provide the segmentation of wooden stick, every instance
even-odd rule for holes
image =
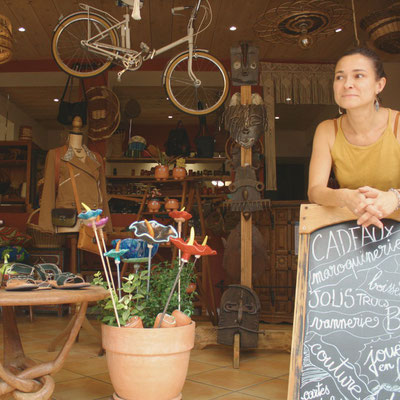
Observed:
[[[113,306],[115,314],[118,327],[120,327],[120,324],[117,310],[114,299],[113,292],[106,267],[104,260],[104,258],[101,247],[99,238],[97,233],[97,229],[95,224],[95,220],[93,219],[92,223],[92,227],[94,231],[99,252],[103,267],[105,273],[108,286],[110,293]]]

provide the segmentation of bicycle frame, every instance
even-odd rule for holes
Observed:
[[[188,43],[188,74],[195,86],[201,86],[201,81],[195,75],[192,69],[192,64],[194,43],[193,39],[194,35],[194,30],[193,25],[201,5],[202,0],[197,0],[197,4],[193,9],[189,19],[187,30],[187,35],[169,44],[158,49],[149,50],[148,46],[141,42],[141,52],[136,52],[131,49],[130,34],[130,16],[128,13],[123,15],[123,20],[119,21],[107,12],[85,4],[80,4],[81,8],[87,11],[88,15],[88,37],[86,41],[82,41],[82,45],[88,47],[93,52],[117,59],[123,62],[126,57],[130,58],[129,62],[133,62],[138,61],[139,65],[138,69],[141,65],[142,61],[146,61],[155,57],[165,52],[186,42]],[[103,30],[92,36],[89,22],[91,10],[101,14],[105,14],[110,21],[115,23],[110,28]],[[99,42],[111,29],[117,31],[121,39],[121,47],[115,46]],[[119,72],[119,76],[129,68],[129,66],[124,70]]]

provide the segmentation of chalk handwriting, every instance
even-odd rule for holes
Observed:
[[[302,377],[299,400],[400,400],[400,224],[390,220],[384,220],[384,229],[374,227],[364,228],[352,221],[322,228],[310,235],[305,308]]]

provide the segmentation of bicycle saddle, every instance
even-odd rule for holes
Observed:
[[[118,5],[121,6],[126,6],[133,7],[134,5],[135,0],[118,0]],[[140,1],[140,7],[142,7],[143,3],[143,1]]]

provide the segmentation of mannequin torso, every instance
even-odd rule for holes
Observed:
[[[73,150],[75,155],[81,162],[85,162],[86,157],[86,153],[82,146],[83,136],[81,130],[81,126],[82,122],[80,118],[81,117],[75,117],[72,124],[73,127],[69,134],[69,138],[68,141],[69,145]]]
[[[79,213],[79,209],[75,204],[83,202],[93,209],[101,208],[105,216],[109,216],[105,176],[101,156],[91,151],[83,144],[83,140],[80,117],[75,117],[73,123],[72,129],[69,133],[68,142],[68,146],[61,147],[49,150],[46,158],[46,162],[44,184],[41,202],[41,209],[39,217],[39,226],[42,231],[47,232],[56,232],[60,233],[75,232],[79,230],[79,224],[73,227],[57,227],[52,225],[51,212],[53,208],[76,208]],[[78,197],[78,203],[74,194],[71,178],[71,166],[76,185]],[[106,226],[107,231],[113,230],[110,221]]]

